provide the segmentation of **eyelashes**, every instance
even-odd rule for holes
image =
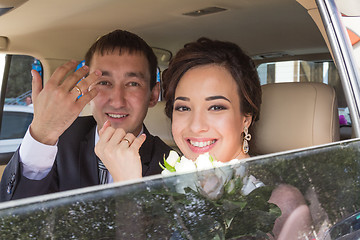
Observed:
[[[211,106],[210,106],[209,110],[219,111],[224,110],[225,110],[228,108],[222,105],[213,105]]]
[[[105,81],[101,81],[97,82],[97,85],[110,85],[109,82]]]
[[[175,105],[174,110],[177,111],[181,112],[190,111],[190,108],[189,108],[185,106],[176,106]]]
[[[226,110],[229,109],[225,106],[221,105],[211,105],[208,109],[208,111],[219,111]],[[182,105],[178,106],[175,106],[174,109],[176,111],[183,112],[192,110],[189,107]]]

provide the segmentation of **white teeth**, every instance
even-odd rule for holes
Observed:
[[[113,118],[122,118],[126,116],[127,115],[113,114],[109,114],[107,115]]]
[[[195,142],[190,140],[190,144],[196,147],[200,147],[200,148],[208,146],[216,142],[215,141],[215,140],[203,142]]]

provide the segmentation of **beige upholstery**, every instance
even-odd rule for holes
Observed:
[[[151,134],[155,135],[161,138],[165,143],[171,147],[176,149],[176,145],[174,141],[173,140],[171,132],[171,123],[170,119],[166,116],[165,111],[165,103],[166,102],[162,101],[157,103],[154,107],[150,108],[149,109],[146,117],[144,121],[145,125]]]
[[[334,89],[326,84],[318,83],[280,83],[270,84],[262,86],[263,96],[260,116],[260,120],[253,125],[251,145],[254,154],[265,154],[322,144],[337,141],[339,140],[339,122],[336,95]]]
[[[319,83],[277,83],[262,86],[263,97],[260,116],[260,120],[252,127],[252,139],[250,142],[251,152],[255,154],[264,154],[316,145],[337,141],[339,140],[339,125],[337,104],[335,92],[333,88],[325,84]],[[165,102],[161,101],[154,107],[150,108],[144,122],[149,131],[154,135],[158,136],[166,143],[170,146],[177,149],[171,133],[171,122],[164,113]]]

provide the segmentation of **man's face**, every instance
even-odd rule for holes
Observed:
[[[102,77],[89,88],[97,87],[98,91],[98,95],[90,102],[92,113],[100,130],[106,120],[110,121],[112,127],[119,128],[123,128],[126,132],[130,132],[137,136],[141,130],[143,121],[147,113],[148,107],[154,106],[157,101],[159,93],[159,85],[155,86],[150,92],[150,77],[148,61],[144,55],[140,53],[136,53],[130,54],[123,51],[120,56],[117,51],[102,56],[96,52],[92,58],[90,68],[90,73],[99,68],[102,73]]]

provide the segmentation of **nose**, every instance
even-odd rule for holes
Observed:
[[[122,87],[113,87],[109,93],[109,101],[110,105],[114,108],[121,108],[121,107],[125,106],[126,102],[126,96],[125,89]]]
[[[193,133],[205,132],[209,129],[208,120],[206,116],[207,115],[200,111],[192,111],[192,113],[190,119],[190,123],[189,123],[191,131],[195,132]]]

